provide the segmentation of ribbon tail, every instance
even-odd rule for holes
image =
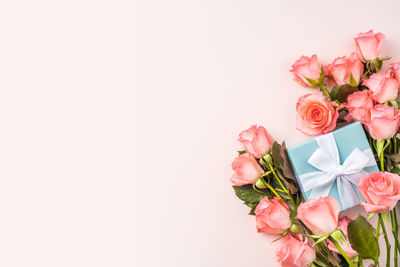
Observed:
[[[338,176],[340,177],[337,177],[337,186],[341,204],[343,209],[347,209],[349,208],[357,205],[359,200],[358,199],[357,195],[354,190],[349,180],[342,176]]]
[[[313,188],[309,196],[309,198],[313,198],[316,199],[321,197],[328,196],[331,189],[335,181],[336,177],[330,174],[324,174],[326,175],[321,175],[319,178],[319,180]]]

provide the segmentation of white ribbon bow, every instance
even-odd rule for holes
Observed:
[[[337,181],[337,187],[340,199],[343,209],[349,208],[358,204],[359,201],[357,195],[352,186],[351,183],[358,185],[359,180],[368,174],[367,172],[363,170],[366,167],[374,166],[376,163],[373,155],[371,149],[369,149],[362,151],[357,148],[354,149],[344,162],[343,165],[340,165],[340,160],[336,142],[332,133],[330,133],[316,138],[319,148],[312,154],[308,160],[308,163],[321,171],[308,173],[299,176],[302,182],[304,192],[312,190],[309,198],[318,198],[324,196],[328,196],[331,189],[335,181]]]

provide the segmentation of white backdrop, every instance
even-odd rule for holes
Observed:
[[[211,267],[277,266],[274,260],[275,244],[270,244],[271,238],[255,232],[254,216],[247,216],[248,209],[234,196],[229,179],[232,173],[229,166],[239,147],[236,140],[239,132],[254,123],[264,125],[275,139],[293,145],[307,138],[295,130],[295,104],[298,97],[310,90],[302,88],[293,81],[289,69],[291,64],[302,55],[317,53],[323,64],[353,51],[353,37],[359,32],[372,29],[383,32],[388,39],[382,54],[400,58],[400,29],[398,25],[398,1],[313,1],[173,0],[169,1],[153,0],[102,0],[37,1],[16,0],[0,2],[0,226],[0,266],[51,266]],[[360,209],[350,212],[354,217]]]

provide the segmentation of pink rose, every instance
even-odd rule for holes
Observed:
[[[335,102],[328,103],[324,96],[318,92],[313,94],[308,94],[303,96],[298,100],[296,108],[297,112],[297,117],[296,124],[298,130],[309,136],[314,136],[322,134],[328,133],[335,129],[337,120],[339,115],[337,109],[333,106],[337,106]]]
[[[393,73],[394,78],[398,81],[399,84],[400,82],[400,62],[396,62],[391,64],[391,70]]]
[[[365,33],[361,33],[355,38],[354,38],[356,46],[356,53],[359,59],[363,61],[364,62],[368,61],[373,60],[380,57],[380,54],[385,41],[385,37],[382,33],[378,33],[374,34],[372,29],[370,31]]]
[[[265,128],[261,126],[257,127],[255,124],[248,129],[240,133],[239,140],[242,144],[247,152],[253,155],[257,158],[259,158],[265,155],[271,151],[272,144],[272,140]]]
[[[245,153],[235,158],[232,164],[232,168],[235,172],[231,178],[231,182],[237,186],[241,186],[247,184],[251,184],[255,183],[264,172],[256,160],[250,153]]]
[[[307,239],[303,239],[302,235],[298,234],[295,235],[289,234],[282,239],[279,249],[278,249],[276,254],[277,260],[281,265],[283,267],[306,267],[310,266],[312,262],[316,259],[316,254],[314,249],[311,245]]]
[[[349,242],[348,238],[348,234],[347,230],[348,224],[352,221],[346,216],[338,220],[338,228],[342,230],[347,240],[347,242],[345,243],[339,242],[339,244],[341,247],[350,258],[352,258],[357,255],[357,252],[353,250]],[[328,248],[332,251],[337,252],[335,253],[341,254],[337,249],[335,245],[329,239],[328,242]]]
[[[318,62],[317,55],[313,55],[310,59],[310,57],[303,56],[299,59],[293,64],[291,69],[290,72],[293,72],[295,80],[300,84],[304,86],[313,86],[307,81],[306,77],[312,79],[316,81],[319,81],[320,76],[321,72],[321,64]]]
[[[375,140],[379,140],[386,139],[393,137],[397,132],[399,128],[400,124],[400,111],[393,108],[395,107],[378,104],[373,107],[370,111],[370,117],[368,121],[364,123],[369,133]]]
[[[368,213],[381,212],[386,212],[394,208],[397,202],[400,198],[400,176],[396,174],[388,172],[379,172],[377,173],[372,173],[366,176],[361,179],[358,185],[358,189],[362,197],[368,202],[361,202],[360,200],[360,205],[362,205]]]
[[[300,220],[315,234],[319,235],[332,233],[337,227],[338,220],[338,216],[340,211],[340,206],[336,199],[331,197],[322,197],[318,199],[309,199],[299,205],[296,218]]]
[[[372,75],[366,80],[364,80],[362,84],[366,86],[373,92],[372,96],[374,100],[380,103],[384,103],[397,98],[398,92],[398,84],[397,80],[393,76],[393,72],[390,70],[385,72],[383,71],[376,73]]]
[[[287,205],[280,200],[279,198],[275,197],[271,200],[266,197],[261,200],[257,207],[255,211],[257,228],[258,232],[263,232],[271,234],[281,234],[290,228],[292,223],[290,219],[290,211]]]
[[[362,62],[356,57],[355,53],[353,53],[348,57],[344,57],[346,56],[336,58],[331,64],[324,66],[324,72],[335,80],[336,85],[350,84],[350,80],[351,74],[358,86],[363,75],[364,70],[364,66]]]
[[[358,91],[348,96],[347,101],[343,106],[347,108],[349,112],[346,116],[345,119],[348,121],[359,121],[363,123],[365,123],[369,121],[370,117],[370,112],[369,110],[374,106],[374,102],[372,98],[372,92],[369,90],[365,90],[361,91]]]

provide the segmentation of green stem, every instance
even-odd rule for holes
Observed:
[[[379,219],[381,224],[384,237],[385,241],[387,250],[387,255],[386,260],[387,258],[386,266],[389,267],[390,267],[390,255],[391,245],[390,245],[386,230],[385,225],[382,218],[382,216],[379,212],[378,217],[379,215],[378,221]]]
[[[363,267],[363,259],[360,257],[359,256],[358,263],[358,267]]]
[[[272,186],[267,183],[263,177],[260,178],[264,185],[269,189],[283,202],[285,201],[282,198]]]
[[[320,260],[316,259],[314,260],[314,264],[315,262],[318,266],[325,267],[329,266],[331,264],[328,262],[329,263],[325,262],[321,257]]]
[[[392,233],[395,241],[394,256],[394,266],[397,267],[398,265],[397,259],[398,249],[398,245],[399,241],[398,241],[396,228],[399,227],[396,224],[395,217],[394,219],[395,209],[394,209],[390,211],[390,215],[392,227]]]
[[[317,258],[319,258],[319,260],[323,262],[324,265],[321,266],[330,266],[330,262],[329,261],[326,257],[326,256],[322,254],[323,253],[317,251],[316,254],[317,254]],[[319,264],[318,261],[317,264]]]
[[[397,148],[397,140],[396,135],[393,139],[394,151],[395,155],[398,151]]]
[[[384,160],[384,156],[383,151],[380,156],[380,168],[383,173],[385,170]]]
[[[277,180],[281,187],[284,192],[288,195],[293,206],[293,208],[296,208],[296,204],[290,192],[286,186],[284,186],[281,180],[278,175],[279,173],[280,175],[279,171],[278,174],[275,171],[272,165],[270,164],[269,163],[269,167],[272,172],[274,176]]]
[[[334,244],[338,250],[345,259],[347,263],[348,263],[350,267],[355,267],[355,266],[351,260],[335,239],[331,237],[329,237],[329,241],[330,239]]]
[[[379,219],[378,221],[376,231],[376,239],[378,239],[379,238],[380,228],[381,221]]]

